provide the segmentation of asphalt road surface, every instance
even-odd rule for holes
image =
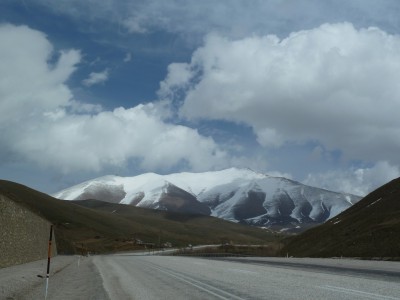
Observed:
[[[400,263],[392,262],[377,262],[342,260],[282,259],[253,259],[249,258],[209,259],[184,257],[127,255],[99,256],[92,258],[103,280],[103,285],[110,299],[261,299],[278,300],[291,299],[317,300],[326,299],[366,299],[387,300],[400,299]]]

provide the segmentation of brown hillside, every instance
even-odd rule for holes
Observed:
[[[88,251],[100,253],[134,249],[139,247],[132,242],[133,237],[140,239],[147,243],[170,242],[177,247],[189,244],[212,244],[229,240],[237,243],[254,244],[263,244],[275,240],[274,235],[258,228],[236,224],[211,217],[195,215],[186,215],[116,204],[106,203],[96,200],[80,201],[79,205],[71,201],[64,201],[53,198],[48,195],[16,183],[0,180],[0,192],[12,200],[26,207],[54,224],[56,240],[59,253],[78,253],[82,251]]]
[[[295,256],[326,257],[344,256],[347,257],[361,257],[400,258],[400,177],[388,183],[371,193],[347,210],[320,226],[309,230],[298,236],[289,239],[281,253]]]

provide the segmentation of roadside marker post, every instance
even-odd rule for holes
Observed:
[[[53,229],[53,225],[51,225],[50,228],[50,235],[48,245],[48,254],[47,271],[46,278],[45,295],[45,300],[47,299],[48,289],[49,279],[50,267],[51,255],[52,237]]]

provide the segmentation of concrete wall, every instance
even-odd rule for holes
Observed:
[[[33,212],[0,194],[0,268],[47,258],[48,244],[50,229],[50,223]],[[56,254],[55,238],[53,232],[52,255]]]

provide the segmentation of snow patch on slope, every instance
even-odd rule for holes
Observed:
[[[151,208],[166,209],[165,205],[161,204],[162,201],[179,201],[187,206],[193,205],[204,212],[204,205],[210,208],[211,215],[235,222],[242,222],[259,226],[270,226],[278,224],[320,223],[332,218],[359,200],[357,196],[336,193],[321,189],[310,187],[288,179],[257,173],[249,169],[242,169],[232,168],[215,172],[193,173],[179,173],[167,175],[160,175],[153,173],[148,173],[132,177],[106,176],[91,180],[62,191],[54,195],[57,198],[73,200],[77,199],[89,191],[109,189],[111,185],[119,195],[124,195],[119,203]],[[172,195],[172,191],[176,192]]]

